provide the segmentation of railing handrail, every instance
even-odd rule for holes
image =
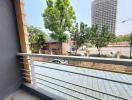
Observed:
[[[90,61],[100,63],[114,64],[121,65],[132,66],[132,59],[124,59],[110,58],[95,57],[91,57],[79,56],[72,56],[60,55],[56,55],[42,54],[38,54],[24,53],[17,53],[17,56],[25,56],[36,57],[49,58],[53,58],[57,59],[55,58],[60,59],[71,60],[86,61]]]
[[[31,73],[32,85],[33,83],[36,87],[38,84],[56,91],[60,92],[73,98],[75,98],[81,100],[82,97],[74,94],[75,93],[99,100],[103,100],[103,98],[99,96],[97,96],[97,95],[105,95],[108,96],[124,100],[126,100],[130,98],[129,96],[127,97],[131,93],[127,93],[126,97],[122,95],[118,92],[114,93],[111,91],[115,90],[113,86],[118,86],[123,85],[121,86],[126,86],[125,89],[127,89],[128,87],[128,91],[130,91],[129,88],[132,84],[129,80],[132,77],[128,75],[128,76],[125,75],[117,77],[117,74],[110,73],[106,74],[106,72],[99,74],[99,72],[95,71],[84,71],[88,73],[87,74],[82,71],[79,68],[78,71],[74,71],[78,69],[71,70],[73,66],[69,66],[69,68],[71,67],[71,69],[66,69],[68,67],[66,66],[65,66],[60,65],[59,67],[57,63],[57,66],[51,65],[51,62],[46,61],[42,59],[42,63],[40,59],[40,62],[34,59],[35,57],[40,58],[44,58],[61,59],[69,60],[84,61],[90,61],[99,63],[103,63],[106,62],[110,64],[114,63],[119,65],[122,64],[127,64],[130,66],[132,66],[132,60],[130,59],[124,59],[106,58],[92,57],[74,56],[56,55],[40,54],[22,53],[18,53],[17,56],[22,57],[24,57],[19,59],[28,59],[30,63],[31,67]],[[80,81],[83,81],[85,77],[86,81],[87,82],[92,81],[90,84],[84,83],[83,82],[77,83],[78,78],[81,78]],[[66,75],[70,75],[66,77],[71,80],[63,79],[65,77],[58,77],[62,75],[63,72],[65,76]],[[84,92],[80,91],[81,89],[85,89],[93,93],[91,94],[90,95],[89,92]],[[22,74],[27,76],[23,76],[24,79],[28,78],[29,74],[24,73]],[[101,85],[92,87],[94,86],[92,85],[96,83],[96,82]],[[80,90],[78,90],[72,87],[72,88],[69,86],[74,86],[80,89]],[[39,69],[37,73],[37,71],[36,67],[43,68],[45,69]],[[72,77],[74,79],[75,77],[75,82],[71,81]],[[63,90],[68,90],[72,91],[72,93],[65,91]],[[106,88],[111,89],[111,90],[107,92],[107,89],[104,89]],[[96,96],[93,96],[92,94],[95,93],[97,94]],[[50,74],[55,72],[56,73],[58,74],[53,74],[52,75]],[[121,88],[119,91],[125,88]],[[26,64],[27,63],[23,61],[23,63],[24,63]],[[102,88],[100,88],[100,86],[104,87]],[[81,77],[78,77],[78,75],[81,76]],[[51,73],[47,73],[50,72],[52,72]],[[60,72],[60,75],[57,75],[59,74]],[[50,60],[52,59],[47,59]],[[36,73],[35,71],[36,68]],[[124,79],[125,77],[125,81]]]

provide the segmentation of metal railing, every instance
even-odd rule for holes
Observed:
[[[119,93],[121,89],[118,88],[116,92],[117,93],[111,91],[115,88],[111,86],[117,86],[120,84],[123,86],[128,87],[132,86],[132,81],[129,81],[129,79],[132,76],[128,74],[108,72],[105,71],[88,68],[77,67],[66,64],[61,63],[51,62],[55,59],[61,59],[69,61],[69,60],[84,61],[92,61],[104,63],[109,62],[113,64],[118,64],[116,63],[131,65],[132,61],[130,60],[123,60],[104,58],[83,57],[68,56],[56,55],[33,54],[30,54],[20,53],[16,54],[21,58],[19,59],[23,59],[23,57],[26,57],[29,62],[30,63],[21,62],[21,65],[25,64],[29,64],[31,68],[31,70],[27,70],[23,68],[22,67],[23,74],[23,78],[26,79],[31,79],[33,85],[37,87],[40,87],[58,95],[66,98],[69,100],[118,100],[129,100],[129,98],[127,95],[123,96]],[[32,74],[27,74],[26,72],[30,72]]]

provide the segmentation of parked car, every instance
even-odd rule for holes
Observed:
[[[68,64],[68,61],[60,59],[54,59],[49,61],[50,63],[63,64]]]
[[[71,53],[68,55],[73,56],[85,56],[85,54],[83,53]]]

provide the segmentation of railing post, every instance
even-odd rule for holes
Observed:
[[[19,27],[17,27],[19,35],[19,39],[18,39],[20,43],[21,51],[21,52],[25,53],[29,53],[30,49],[29,51],[29,44],[27,32],[27,27],[25,19],[24,6],[23,0],[11,0],[12,3],[13,1],[13,5],[15,8],[16,17],[17,21],[17,26]],[[25,56],[23,61],[28,64],[24,64],[24,69],[29,70],[30,70],[29,61],[27,60],[27,56],[26,58]],[[25,79],[26,82],[31,83],[31,77],[28,77],[28,79]],[[30,72],[24,71],[25,74],[29,74],[30,76]]]
[[[35,69],[34,62],[32,57],[30,57],[31,70],[32,79],[32,83],[36,88],[36,84],[35,73]]]

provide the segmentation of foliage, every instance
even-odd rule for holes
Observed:
[[[33,26],[29,26],[28,28],[29,38],[29,43],[30,41],[31,45],[35,45],[38,47],[36,48],[35,48],[31,46],[31,50],[35,50],[35,51],[42,49],[44,46],[45,41],[46,43],[46,37],[47,37],[45,33],[39,28]],[[38,50],[36,50],[36,49],[37,49]]]
[[[122,35],[116,36],[115,40],[113,41],[116,42],[124,42],[128,41],[129,43],[130,39],[130,34],[126,34],[128,35]]]
[[[100,57],[100,49],[103,47],[107,46],[109,43],[114,41],[115,35],[115,34],[108,31],[108,27],[104,26],[102,28],[101,32],[99,32],[98,27],[97,25],[93,25],[90,31],[90,32],[92,36],[91,40],[91,44],[93,44],[97,47],[99,54]]]
[[[132,47],[132,33],[131,33],[129,38],[129,42]]]
[[[62,48],[62,42],[66,42],[68,38],[69,37],[65,34],[64,33],[65,31],[69,31],[72,26],[72,25],[76,18],[75,15],[75,13],[72,6],[70,5],[70,1],[68,0],[46,0],[47,6],[48,7],[44,10],[43,15],[44,22],[45,28],[50,30],[52,32],[51,37],[54,39],[59,41],[60,43],[61,48],[60,46],[61,50]]]
[[[82,21],[80,24],[80,26],[77,22],[75,25],[72,29],[72,33],[71,31],[72,35],[72,37],[75,41],[75,47],[74,48],[76,51],[76,53],[78,49],[85,44],[86,41],[87,43],[90,38],[89,33],[90,28],[89,30],[89,28],[86,23],[85,25]]]

